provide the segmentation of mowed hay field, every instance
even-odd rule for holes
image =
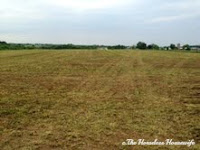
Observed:
[[[132,150],[184,150],[188,149],[195,150],[200,150],[200,53],[178,52],[150,51],[99,51],[91,50],[73,51],[35,50],[23,51],[0,51],[0,149],[5,150],[37,150],[63,149],[70,150],[115,150],[119,149]],[[160,142],[166,139],[174,139],[174,141],[186,141],[194,139],[197,144],[189,148],[186,146],[122,146],[122,142],[126,141],[126,139],[140,139],[140,138],[152,141],[158,138]]]

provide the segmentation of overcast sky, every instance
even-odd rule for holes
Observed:
[[[171,43],[179,43],[200,44],[200,0],[0,0],[0,41],[4,40],[8,42],[31,43],[63,43],[86,44],[108,44],[113,45],[118,44],[133,45],[139,41],[143,41],[149,43],[156,43],[162,45],[168,45]]]

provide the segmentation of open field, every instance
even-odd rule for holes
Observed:
[[[115,150],[119,149],[132,150],[187,150],[188,146],[122,146],[122,142],[129,138],[137,140],[141,138],[152,141],[157,138],[161,141],[172,138],[176,141],[186,141],[194,139],[197,144],[189,149],[194,150],[200,150],[200,144],[200,58],[200,54],[196,53],[148,51],[61,51],[32,50],[34,51],[0,51],[0,149],[5,150],[15,150],[19,149],[28,150],[48,150],[52,149],[83,150]]]

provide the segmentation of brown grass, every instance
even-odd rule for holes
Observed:
[[[35,50],[33,51],[0,51],[0,146],[2,150],[17,149],[41,149],[47,150],[52,149],[93,150],[106,149],[113,150],[117,149],[152,150],[185,150],[189,148],[185,146],[150,146],[146,147],[140,146],[122,146],[121,143],[129,138],[136,139],[143,138],[147,140],[153,140],[157,137],[160,141],[170,138],[179,141],[186,141],[190,139],[195,139],[196,145],[190,148],[196,150],[200,149],[200,76],[200,55],[196,53],[166,52],[152,51],[43,51]]]

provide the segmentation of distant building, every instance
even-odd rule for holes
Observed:
[[[99,47],[96,49],[101,50],[108,50],[108,48],[106,47]]]
[[[179,43],[178,42],[177,47],[180,51],[181,47],[181,44]]]
[[[193,45],[195,46],[190,46],[191,50],[198,50],[199,52],[200,48],[200,45]]]
[[[134,46],[128,46],[127,49],[129,50],[134,49]]]

